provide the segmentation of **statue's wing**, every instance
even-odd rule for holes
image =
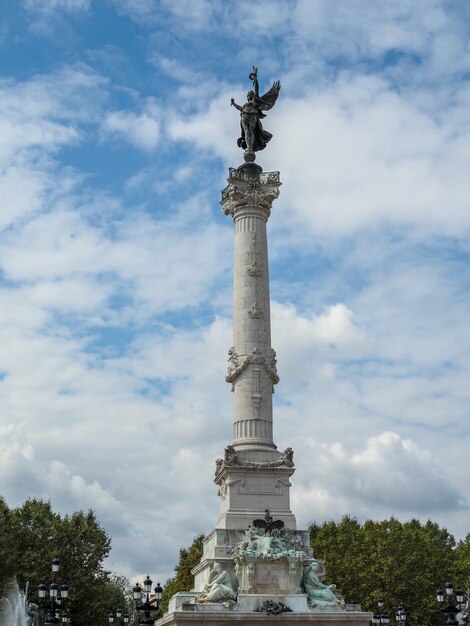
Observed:
[[[270,110],[274,105],[278,97],[281,86],[279,81],[275,81],[269,90],[262,96],[257,98],[257,103],[258,107],[262,110]]]
[[[266,521],[261,519],[255,519],[252,524],[254,528],[260,528],[265,529],[267,525]]]
[[[273,529],[280,529],[284,528],[285,523],[281,520],[277,520],[273,522],[272,523],[271,525]]]

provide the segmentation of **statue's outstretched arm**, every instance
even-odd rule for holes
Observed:
[[[235,102],[233,98],[231,100],[231,106],[233,106],[240,111],[242,111],[242,107]]]

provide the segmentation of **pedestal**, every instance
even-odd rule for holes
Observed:
[[[244,610],[234,610],[218,606],[209,607],[192,604],[184,604],[176,611],[165,616],[156,622],[154,626],[271,626],[276,623],[285,626],[369,626],[372,617],[372,613],[358,611],[328,612],[301,611],[276,615]]]

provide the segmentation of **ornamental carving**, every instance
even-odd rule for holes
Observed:
[[[285,467],[290,468],[294,468],[293,456],[294,452],[291,447],[286,448],[279,458],[275,460],[265,461],[251,461],[238,456],[233,446],[229,445],[225,449],[224,459],[220,458],[216,460],[216,476],[220,471],[226,467],[231,467],[236,466],[246,468],[255,468],[259,469],[270,468],[280,468]],[[290,481],[279,478],[275,480],[278,485],[282,484],[286,486],[291,486]],[[228,485],[224,485],[219,488],[225,492]]]
[[[253,306],[248,309],[248,316],[253,319],[262,319],[264,316],[264,312],[262,308],[256,303]]]
[[[256,233],[252,233],[252,241],[251,250],[247,252],[247,272],[250,276],[254,277],[258,277],[262,275],[262,269],[263,257],[262,252],[257,245],[256,237]]]
[[[233,181],[244,181],[250,183],[255,182],[258,180],[263,184],[271,183],[272,184],[280,184],[280,175],[279,171],[271,172],[262,172],[259,176],[247,173],[242,169],[233,168],[229,168],[229,179]]]
[[[225,499],[227,492],[228,488],[238,483],[242,486],[244,485],[245,481],[243,478],[239,478],[229,479],[227,478],[220,483],[218,493],[222,500]],[[217,458],[216,463],[216,476],[218,472],[217,462],[222,460]]]
[[[233,345],[228,352],[228,364],[226,381],[232,384],[232,390],[233,392],[235,380],[246,370],[249,365],[261,365],[266,370],[273,385],[277,384],[280,380],[277,371],[277,364],[276,353],[272,348],[269,355],[263,355],[259,349],[255,348],[251,353],[244,357],[237,354]]]
[[[244,181],[239,183],[230,181],[228,186],[223,190],[221,203],[224,214],[234,216],[238,209],[246,208],[250,207],[262,209],[265,213],[267,218],[269,217],[273,201],[279,196],[279,189],[271,184],[265,185],[261,183],[255,178],[250,182]]]
[[[295,532],[275,529],[268,531],[250,526],[245,532],[242,539],[236,544],[232,550],[232,557],[238,560],[258,558],[267,561],[277,561],[288,558],[292,562],[299,564],[309,560],[309,553],[301,549],[300,550]]]

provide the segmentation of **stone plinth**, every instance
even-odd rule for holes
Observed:
[[[292,553],[291,555],[278,560],[272,560],[255,556],[251,557],[246,554],[241,558],[237,559],[236,569],[239,581],[239,588],[240,594],[274,595],[281,597],[280,601],[286,604],[282,597],[289,595],[301,593],[301,583],[303,571],[303,561],[299,559],[304,555]]]
[[[219,487],[220,505],[220,516],[216,524],[216,528],[245,530],[256,518],[263,518],[265,510],[269,509],[273,515],[284,523],[285,527],[292,530],[296,528],[296,520],[290,509],[290,478],[294,472],[293,453],[292,449],[288,448],[282,453],[276,450],[268,451],[250,451],[235,452],[235,446],[228,446],[225,450],[224,458],[216,460],[216,469],[215,482]]]
[[[284,626],[368,626],[372,618],[372,613],[358,611],[330,612],[303,611],[279,614],[274,616],[259,612],[236,610],[213,605],[211,607],[193,604],[183,604],[179,610],[167,615],[155,622],[155,626],[233,626],[237,625],[244,626],[271,626],[275,623]]]
[[[294,612],[308,612],[307,596],[304,594],[288,594],[284,595],[280,594],[268,594],[263,595],[255,594],[239,594],[237,600],[237,611],[241,612],[252,613],[259,610],[265,600],[270,600],[276,603],[282,602],[283,604],[287,606]]]
[[[246,585],[240,586],[241,582],[236,571],[237,566],[232,553],[234,548],[243,540],[246,530],[226,529],[215,529],[204,539],[202,560],[192,571],[194,578],[194,591],[201,592],[208,582],[210,572],[215,562],[219,562],[224,570],[228,572],[232,580],[233,589],[246,593],[250,588]],[[298,544],[308,557],[312,557],[312,551],[309,545],[309,532],[298,530],[296,531],[289,531],[291,535],[296,537]],[[287,593],[293,592],[291,587],[287,587],[283,590]],[[287,563],[287,559],[283,562]]]
[[[245,464],[229,465],[225,464],[217,474],[215,481],[219,486],[220,506],[220,516],[215,528],[236,529],[245,529],[257,518],[264,518],[265,509],[269,509],[276,519],[282,520],[287,528],[296,529],[296,520],[290,509],[290,478],[294,471],[293,467],[253,464],[251,465]]]
[[[169,604],[169,614],[177,610],[181,609],[182,605],[194,602],[198,594],[197,592],[178,592],[171,597]]]

